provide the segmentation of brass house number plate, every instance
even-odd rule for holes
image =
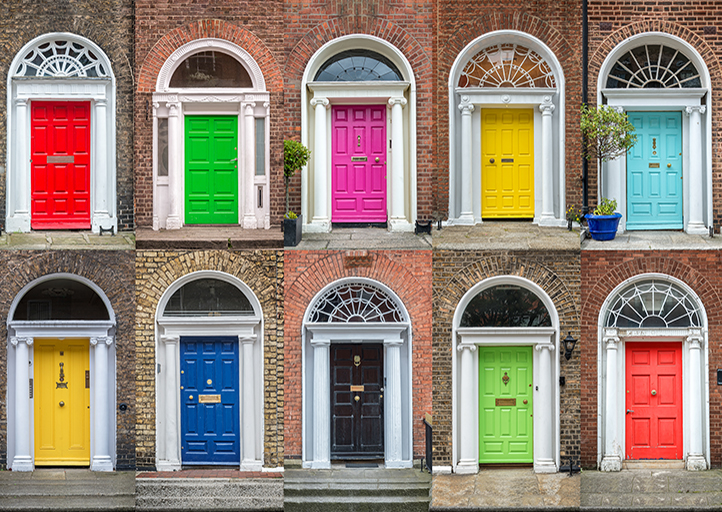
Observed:
[[[495,405],[498,406],[516,406],[516,398],[499,398],[495,399]]]
[[[216,394],[212,395],[199,395],[198,398],[198,402],[201,403],[221,403],[221,395],[219,394]]]
[[[367,157],[365,156],[355,156],[351,158],[352,163],[353,162],[365,162],[367,161]]]

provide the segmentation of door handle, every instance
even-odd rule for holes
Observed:
[[[354,399],[357,403],[360,399],[360,398],[357,394],[354,398]]]
[[[657,395],[657,391],[656,390],[652,390],[651,393],[652,396],[656,396]]]
[[[189,400],[193,400],[193,395],[190,395],[189,398]]]
[[[65,405],[64,402],[65,401],[60,401],[59,404],[60,407],[63,407]]]
[[[670,168],[671,168],[671,163],[667,163],[667,167]]]
[[[489,162],[493,164],[494,162],[495,164],[495,160],[494,158],[490,158],[489,161]]]
[[[380,160],[379,157],[375,157],[375,161],[377,164]]]
[[[632,413],[636,412],[635,411],[630,409],[627,409],[626,412],[627,414]]]

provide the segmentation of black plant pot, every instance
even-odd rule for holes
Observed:
[[[302,236],[302,215],[298,215],[297,219],[292,219],[284,218],[284,246],[291,247],[295,247],[300,243]]]

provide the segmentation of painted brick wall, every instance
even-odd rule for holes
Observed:
[[[582,378],[581,396],[582,400],[581,421],[582,463],[584,467],[595,467],[597,463],[597,431],[598,427],[597,376],[599,370],[597,366],[598,346],[597,332],[598,316],[604,302],[615,287],[631,277],[646,273],[660,273],[678,278],[692,288],[700,298],[706,310],[709,328],[709,377],[711,448],[711,459],[713,467],[720,467],[722,463],[722,433],[721,429],[722,391],[716,384],[716,369],[722,367],[722,350],[718,341],[722,335],[722,274],[720,270],[722,259],[720,251],[582,251],[582,278],[581,285],[583,301],[582,306],[580,346],[581,350]]]
[[[303,317],[314,296],[325,286],[339,279],[347,277],[363,277],[377,280],[395,292],[406,307],[411,319],[413,342],[412,369],[413,421],[413,445],[415,458],[424,457],[425,433],[422,419],[424,414],[431,410],[431,251],[352,251],[348,253],[339,251],[288,251],[285,255],[285,296],[284,300],[285,318],[285,378],[287,394],[285,398],[285,457],[290,458],[300,458],[302,454],[302,341],[301,337]]]
[[[132,251],[1,251],[0,256],[0,266],[3,270],[0,280],[0,338],[3,348],[0,353],[0,400],[4,405],[7,392],[7,321],[10,305],[22,288],[38,278],[55,273],[69,273],[87,278],[100,287],[109,299],[117,320],[116,345],[116,365],[117,379],[116,402],[129,404],[125,412],[116,409],[115,413],[117,418],[116,433],[117,469],[135,469],[135,430],[136,418],[135,397],[136,393],[135,378],[136,371],[133,317],[135,309],[135,300],[133,270],[134,258]],[[7,411],[5,406],[0,408],[0,468],[7,468]]]
[[[137,352],[137,462],[138,468],[151,469],[155,466],[156,447],[155,390],[155,318],[158,302],[167,288],[180,277],[199,270],[215,270],[235,276],[249,286],[261,303],[264,320],[264,467],[281,467],[283,459],[283,412],[284,402],[282,285],[283,281],[283,251],[248,251],[240,252],[218,251],[136,251],[135,265],[137,308],[135,318],[135,336]]]
[[[433,464],[448,466],[452,464],[452,333],[453,317],[460,300],[469,289],[488,277],[507,275],[523,277],[539,285],[552,299],[558,312],[562,336],[569,332],[579,339],[580,271],[580,251],[553,251],[545,252],[517,251],[507,252],[458,250],[434,250],[433,257],[433,418],[434,422],[433,453]],[[567,464],[570,457],[578,462],[580,455],[579,419],[580,415],[580,389],[579,350],[575,350],[569,362],[560,353],[560,374],[566,377],[566,386],[560,386],[560,453],[563,464]]]
[[[129,0],[76,0],[72,1],[42,0],[13,0],[0,2],[0,69],[0,228],[4,229],[6,213],[7,113],[7,79],[10,65],[17,53],[26,43],[43,34],[55,32],[66,32],[82,36],[96,43],[106,54],[110,60],[116,80],[116,134],[117,202],[119,230],[134,230],[133,167],[133,114],[133,2]]]

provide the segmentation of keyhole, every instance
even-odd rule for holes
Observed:
[[[357,136],[357,146],[360,147],[361,145],[361,136],[359,136],[361,135]]]

